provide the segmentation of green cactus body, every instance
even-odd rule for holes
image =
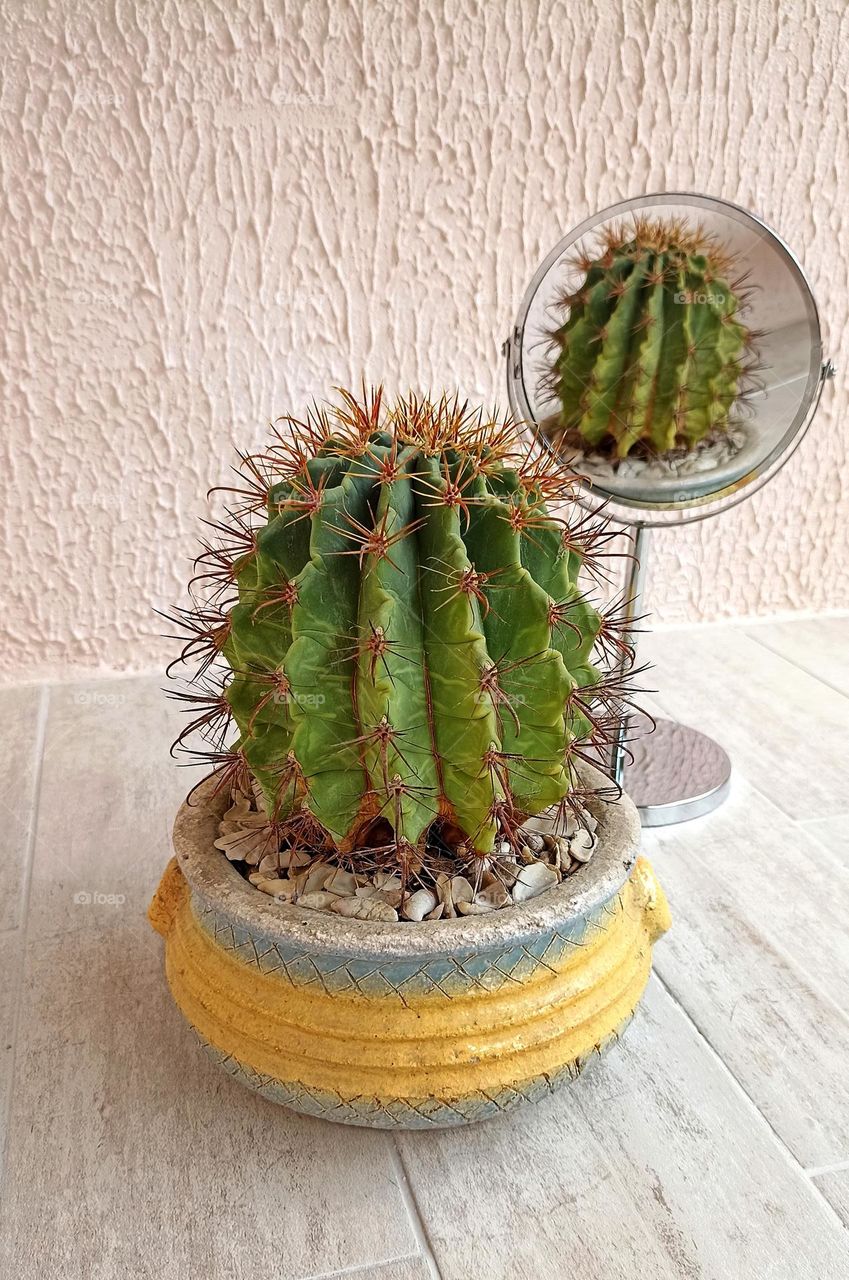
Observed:
[[[713,243],[678,226],[640,221],[628,235],[611,234],[599,259],[580,262],[586,276],[577,290],[562,300],[569,316],[553,334],[554,358],[551,386],[563,409],[556,431],[567,444],[624,458],[637,446],[643,453],[662,454],[676,448],[691,448],[707,436],[727,429],[734,406],[744,392],[752,334],[740,320],[741,299],[727,279],[730,261]]]
[[[261,520],[229,567],[223,585],[238,595],[224,604],[213,635],[231,670],[221,698],[239,731],[228,758],[246,765],[263,790],[267,812],[282,831],[310,828],[343,854],[376,840],[422,856],[435,824],[473,854],[487,854],[498,836],[531,815],[568,798],[575,787],[575,757],[599,743],[591,707],[611,691],[593,660],[605,621],[579,590],[578,575],[589,552],[548,503],[561,501],[569,484],[563,475],[522,461],[514,432],[450,403],[400,401],[378,426],[378,399],[361,406],[348,397],[345,407],[300,429],[306,443],[269,450],[262,462],[271,477],[262,498]]]

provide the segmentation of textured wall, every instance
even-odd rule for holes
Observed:
[[[78,666],[131,667],[156,665],[166,651],[150,609],[179,597],[206,488],[224,477],[234,444],[257,445],[268,419],[363,373],[396,389],[446,385],[506,401],[499,347],[538,260],[571,224],[614,200],[650,189],[702,189],[754,208],[796,246],[813,279],[827,326],[827,348],[840,364],[847,312],[849,14],[838,0],[680,2],[452,3],[258,3],[18,0],[4,10],[2,50],[2,367],[5,407],[2,447],[2,649],[6,679]],[[738,511],[684,532],[659,535],[651,596],[658,618],[676,620],[846,605],[849,519],[844,391],[838,378],[827,407],[788,472]]]

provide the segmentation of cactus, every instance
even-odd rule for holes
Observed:
[[[707,437],[726,431],[732,420],[732,412],[751,383],[753,334],[739,319],[745,300],[741,280],[728,281],[733,262],[713,238],[682,224],[638,219],[632,226],[608,231],[598,256],[582,255],[574,263],[585,275],[577,289],[560,299],[568,318],[552,333],[553,365],[546,383],[563,408],[552,438],[571,446],[624,459],[634,448],[645,454],[663,454],[675,448],[691,448]]]
[[[402,872],[426,870],[434,848],[460,859],[485,856],[527,817],[554,805],[575,805],[585,793],[576,766],[604,751],[621,715],[627,650],[615,609],[603,617],[577,582],[582,569],[599,571],[611,533],[570,504],[571,480],[543,452],[523,457],[515,428],[444,397],[436,403],[410,396],[384,411],[379,391],[359,400],[343,392],[341,405],[313,411],[304,423],[285,418],[264,454],[242,458],[241,482],[230,490],[229,525],[215,526],[221,538],[204,546],[193,587],[196,606],[181,616],[186,642],[181,658],[199,665],[193,688],[184,694],[193,718],[175,745],[187,748],[194,730],[204,731],[221,786],[258,782],[276,839],[349,856],[379,847]],[[211,682],[223,659],[229,668],[219,689]]]

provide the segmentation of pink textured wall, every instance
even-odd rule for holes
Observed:
[[[268,6],[243,0],[168,3],[21,0],[6,8],[2,49],[2,374],[5,406],[0,477],[3,560],[2,659],[5,678],[60,672],[70,667],[145,668],[168,653],[150,609],[180,596],[206,489],[224,477],[233,445],[256,446],[269,419],[364,373],[392,389],[446,385],[506,403],[499,347],[536,263],[568,227],[603,205],[647,189],[700,189],[741,202],[775,225],[798,251],[811,276],[826,323],[827,349],[840,364],[847,315],[849,13],[838,0],[622,3],[605,0],[345,4],[324,0]],[[658,617],[667,621],[846,606],[849,521],[844,379],[839,378],[814,429],[785,475],[736,512],[681,533],[658,535],[651,597]]]

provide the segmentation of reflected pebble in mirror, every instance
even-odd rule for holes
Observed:
[[[624,508],[621,518],[641,523],[685,522],[733,504],[769,478],[800,439],[814,411],[824,371],[818,311],[805,275],[789,248],[756,217],[732,204],[705,196],[675,193],[628,200],[588,219],[556,246],[531,281],[508,345],[508,386],[513,412],[572,469],[585,476],[593,494]]]

